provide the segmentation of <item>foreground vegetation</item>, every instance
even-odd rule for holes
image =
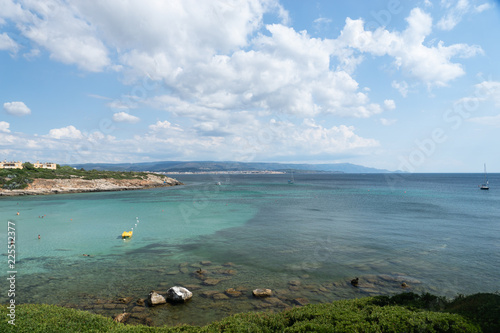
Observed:
[[[8,312],[5,305],[0,307],[0,312],[3,319],[0,323],[0,332],[16,331],[21,332],[500,332],[500,296],[493,294],[477,294],[465,297],[461,296],[451,301],[428,294],[419,295],[412,293],[404,293],[391,297],[382,296],[351,300],[343,300],[325,304],[308,305],[277,313],[259,312],[238,314],[202,327],[187,326],[165,327],[132,326],[114,322],[112,319],[86,312],[49,305],[20,305],[16,307],[16,330],[8,323]]]
[[[34,168],[33,164],[26,162],[23,169],[0,169],[0,188],[7,189],[24,189],[37,178],[46,179],[64,179],[75,178],[77,177],[85,180],[100,179],[147,179],[147,173],[143,172],[131,172],[109,171],[88,170],[80,169],[75,169],[69,166],[62,166],[58,165],[56,170]]]

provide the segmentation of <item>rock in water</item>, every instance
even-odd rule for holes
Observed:
[[[242,294],[242,292],[234,289],[235,288],[230,288],[225,290],[225,294],[231,297],[240,297]]]
[[[183,287],[175,286],[168,290],[166,294],[167,300],[175,302],[184,302],[188,300],[193,296],[192,292],[185,288]]]
[[[121,313],[114,317],[114,321],[117,322],[123,323],[130,317],[130,313]]]
[[[153,306],[166,303],[166,298],[154,291],[151,291],[148,297],[149,304],[152,306]]]
[[[293,303],[300,306],[304,306],[310,303],[309,302],[306,298],[302,298],[300,297],[295,299],[294,298]]]
[[[131,297],[123,297],[125,298],[120,298],[118,301],[123,304],[127,304],[131,302],[134,299]]]
[[[259,297],[267,297],[272,295],[272,293],[271,289],[256,289],[252,292],[254,296]]]

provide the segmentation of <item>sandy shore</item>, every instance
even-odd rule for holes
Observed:
[[[170,186],[184,185],[175,179],[168,177],[154,175],[150,174],[147,179],[105,179],[85,180],[80,178],[62,179],[37,179],[25,189],[17,190],[10,190],[0,189],[0,196],[40,195],[68,193],[98,192],[107,191],[113,191],[136,190],[150,188]]]

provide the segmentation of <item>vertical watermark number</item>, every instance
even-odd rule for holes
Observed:
[[[15,248],[16,236],[15,223],[8,220],[8,228],[7,232],[8,238],[8,262],[7,279],[9,282],[9,289],[8,291],[9,303],[7,307],[8,311],[7,315],[10,319],[8,323],[15,326],[15,293],[16,289],[15,280],[17,272],[15,267],[16,263],[16,252]]]

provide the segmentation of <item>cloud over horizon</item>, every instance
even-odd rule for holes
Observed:
[[[22,102],[17,101],[15,102],[7,102],[3,104],[3,107],[5,111],[9,114],[16,116],[24,116],[29,115],[31,114],[31,110]]]

